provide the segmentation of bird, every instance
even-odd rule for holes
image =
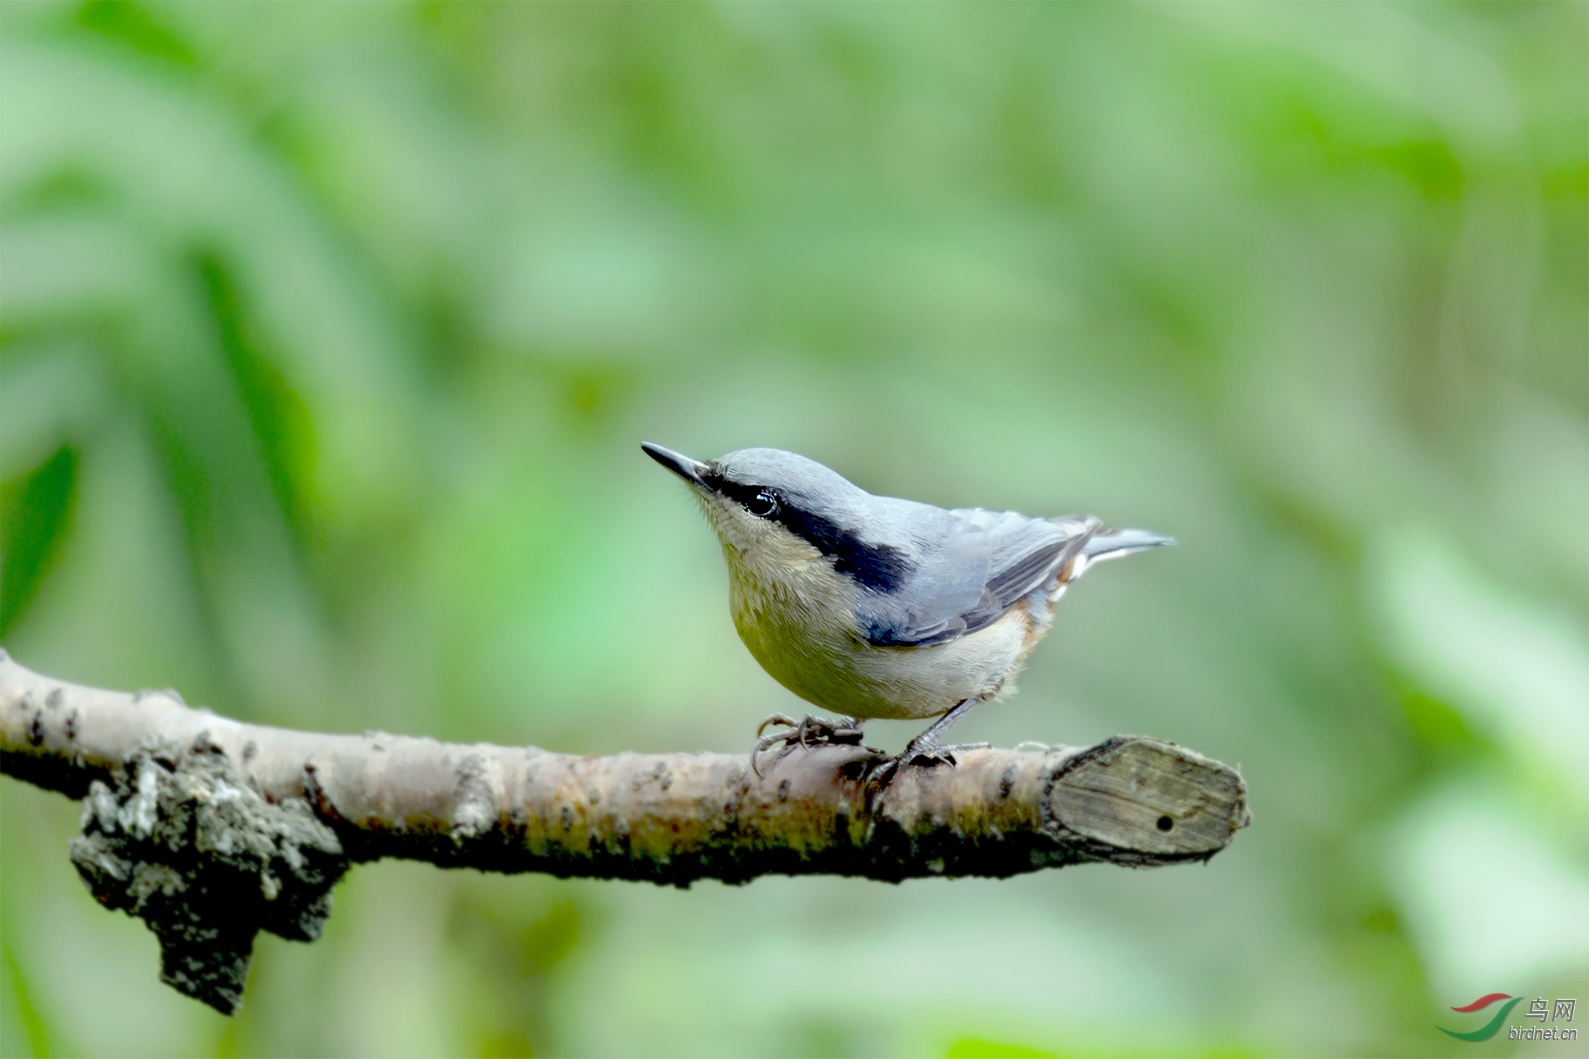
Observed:
[[[859,744],[866,719],[934,719],[884,770],[892,773],[902,764],[955,765],[954,752],[968,746],[943,746],[946,733],[978,705],[1013,690],[1013,679],[1051,627],[1053,606],[1072,582],[1094,563],[1175,543],[1172,538],[1140,529],[1110,529],[1091,515],[1043,518],[979,508],[947,509],[914,501],[870,494],[819,462],[774,448],[744,448],[705,462],[646,441],[642,451],[687,483],[720,543],[728,567],[731,616],[742,641],[763,669],[789,691],[836,718],[771,716],[759,728],[750,761],[756,770],[757,755],[783,742],[779,759],[797,748],[823,743]],[[789,731],[762,735],[772,725]]]

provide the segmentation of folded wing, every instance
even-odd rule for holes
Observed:
[[[864,601],[859,614],[866,639],[876,646],[920,647],[951,641],[995,622],[1024,597],[1046,584],[1065,563],[1079,553],[1100,526],[1096,520],[1066,519],[1051,521],[1009,512],[963,509],[948,512],[944,534],[933,542],[923,542],[922,560],[910,578],[893,593],[875,595]]]

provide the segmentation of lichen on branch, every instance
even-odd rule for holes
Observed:
[[[290,940],[317,940],[331,909],[331,889],[349,865],[336,834],[299,799],[273,805],[249,787],[220,748],[202,738],[187,747],[157,734],[139,742],[114,772],[110,783],[94,779],[83,803],[82,834],[70,843],[70,857],[93,896],[103,905],[141,918],[158,937],[162,953],[161,980],[229,1015],[240,1005],[255,934],[264,929]]]

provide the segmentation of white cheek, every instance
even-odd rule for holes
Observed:
[[[840,580],[815,547],[789,533],[781,525],[751,516],[740,507],[709,500],[702,505],[722,543],[735,585],[736,605],[758,613],[770,608],[801,611],[833,605],[844,594]]]
[[[814,566],[820,564],[820,553],[814,548],[777,527],[761,520],[747,519],[735,523],[724,537],[725,542],[732,543],[738,553],[738,563],[756,580],[769,589],[782,585],[792,587],[802,584],[815,576]]]
[[[747,555],[754,554],[762,544],[761,538],[765,535],[767,525],[760,520],[754,519],[736,505],[731,505],[715,499],[702,500],[702,507],[714,530],[725,545],[740,553]]]

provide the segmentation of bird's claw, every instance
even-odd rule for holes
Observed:
[[[763,775],[758,760],[765,751],[783,744],[773,763],[774,767],[796,749],[810,749],[814,746],[831,745],[864,746],[861,726],[855,719],[844,717],[833,721],[807,714],[800,722],[782,713],[774,713],[764,720],[757,730],[757,738],[750,753],[753,771],[759,776]],[[771,726],[783,726],[787,731],[762,734]]]
[[[758,727],[757,732],[758,743],[762,741],[763,734],[768,727],[778,725],[793,728],[799,723],[787,715],[779,712],[775,712],[767,717]]]

